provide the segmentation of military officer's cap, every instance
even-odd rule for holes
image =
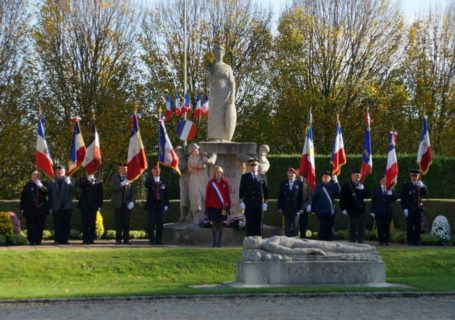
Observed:
[[[417,169],[411,169],[410,172],[410,174],[420,174],[420,171]]]
[[[118,166],[120,167],[124,167],[127,166],[127,163],[123,162],[119,162]]]
[[[258,164],[259,162],[259,160],[255,158],[252,158],[248,160],[248,163],[251,164]]]
[[[356,170],[358,169],[354,170],[350,173],[353,174],[360,174],[361,173],[360,170]]]
[[[298,174],[297,170],[291,167],[289,167],[288,170],[288,172],[291,172],[297,175]]]
[[[321,177],[325,175],[327,175],[331,177],[332,175],[330,171],[324,171],[321,173]]]
[[[61,169],[65,169],[66,168],[62,165],[60,164],[59,163],[56,167],[57,170]]]

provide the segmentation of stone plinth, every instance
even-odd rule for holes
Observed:
[[[241,175],[246,171],[245,162],[251,157],[255,157],[257,153],[257,147],[256,143],[246,142],[242,143],[236,142],[199,142],[201,153],[216,154],[217,156],[215,165],[219,165],[223,168],[225,177],[228,181],[230,186],[232,207],[231,208],[231,218],[240,215],[239,204],[239,188]],[[213,171],[208,173],[209,178],[213,176]],[[213,170],[213,166],[211,166],[209,170]]]
[[[283,285],[296,284],[356,284],[385,283],[385,268],[383,262],[373,261],[259,261],[255,262],[251,261],[239,261],[237,265],[237,281],[246,284],[254,285],[263,284],[279,284]]]
[[[212,246],[212,234],[210,228],[202,228],[194,224],[186,222],[182,222],[178,223],[170,223],[164,225],[163,238],[163,244],[170,245],[185,245],[208,246]],[[223,233],[222,246],[241,246],[244,238],[246,234],[246,230],[239,230],[225,227]],[[263,225],[263,234],[268,237],[282,233],[280,228],[279,228]]]

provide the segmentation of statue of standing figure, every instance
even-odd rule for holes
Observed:
[[[215,63],[210,66],[207,73],[209,86],[209,98],[210,110],[208,116],[208,141],[231,141],[235,130],[237,118],[235,104],[235,81],[232,69],[229,65],[223,62],[224,48],[217,44],[214,49]]]

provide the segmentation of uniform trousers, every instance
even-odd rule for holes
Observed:
[[[359,214],[355,215],[350,215],[348,216],[349,224],[349,240],[350,242],[354,242],[363,243],[365,234],[365,214]]]
[[[116,236],[116,242],[119,243],[123,239],[124,243],[129,243],[130,218],[131,214],[131,210],[128,209],[126,204],[122,204],[121,208],[116,208],[115,211]]]
[[[148,210],[149,234],[149,239],[150,243],[155,244],[161,244],[162,240],[163,229],[164,217],[164,208],[153,208]]]
[[[418,211],[410,211],[407,218],[407,240],[409,245],[418,245],[420,244],[421,222],[422,215],[420,210]]]
[[[262,236],[262,208],[261,206],[257,207],[246,206],[245,210],[246,226],[247,236]]]
[[[97,209],[99,208],[93,207],[89,207],[82,210],[81,211],[82,228],[83,238],[83,243],[94,243],[96,231],[96,219]]]
[[[46,219],[46,215],[42,215],[40,216],[33,216],[25,217],[27,229],[27,238],[30,244],[33,245],[37,245],[41,244],[43,236],[43,232]]]
[[[325,240],[330,241],[333,239],[332,229],[334,224],[334,215],[329,215],[331,216],[319,216],[320,226],[319,237],[321,240]]]
[[[53,211],[54,227],[54,241],[59,244],[67,244],[68,242],[70,230],[72,213],[72,209],[62,209],[54,212]]]
[[[299,216],[299,221],[300,237],[302,238],[306,238],[306,232],[308,229],[308,223],[309,215],[307,211],[305,209],[304,212],[300,215]]]
[[[284,215],[284,226],[285,236],[289,237],[293,237],[297,236],[298,232],[296,220],[297,218],[296,216]]]
[[[381,243],[386,243],[390,242],[390,224],[392,219],[392,215],[377,215],[376,213],[375,219],[377,228],[378,236],[378,241]]]

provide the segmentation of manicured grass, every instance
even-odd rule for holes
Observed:
[[[378,291],[378,289],[365,288],[327,287],[248,289],[223,288],[210,290],[189,288],[189,285],[222,283],[235,280],[236,263],[241,253],[241,248],[206,249],[202,248],[108,248],[104,249],[48,249],[0,252],[0,299],[64,297],[159,295],[225,293],[301,292]],[[413,286],[413,291],[455,291],[455,248],[413,248],[381,248],[380,253],[387,266],[387,281],[403,283]],[[380,291],[397,291],[389,288]]]

